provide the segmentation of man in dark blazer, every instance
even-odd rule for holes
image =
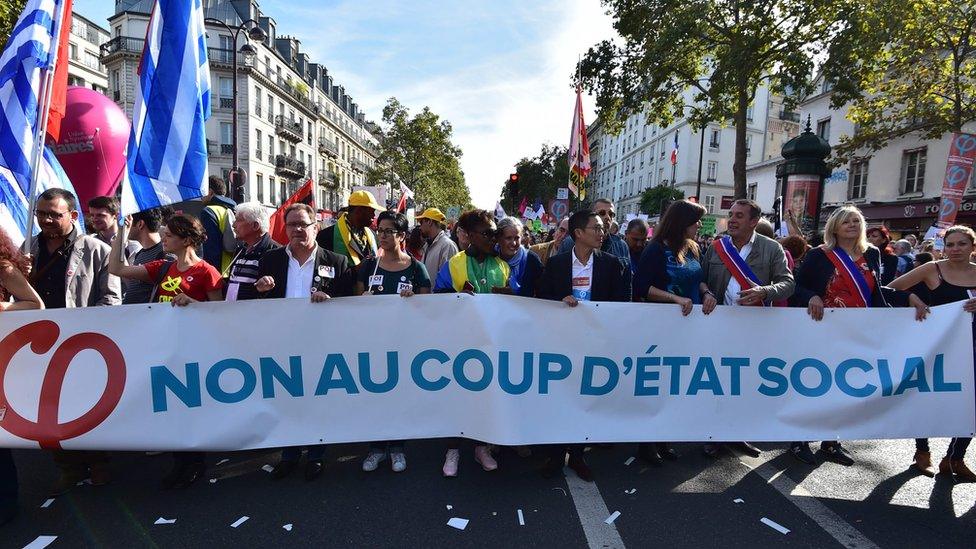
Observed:
[[[617,257],[600,250],[607,232],[601,217],[591,210],[576,212],[569,219],[568,229],[575,244],[569,252],[561,253],[550,258],[542,277],[537,293],[540,298],[562,301],[573,308],[581,301],[631,302],[631,275],[629,267]],[[575,444],[568,447],[569,457],[568,464],[583,481],[592,481],[592,472],[585,461],[582,444]],[[554,445],[546,449],[549,454],[548,462],[542,472],[547,479],[561,473],[565,461],[567,448],[561,445]]]
[[[259,271],[255,286],[261,298],[304,298],[308,295],[313,303],[320,303],[332,298],[352,295],[353,275],[346,258],[317,246],[315,238],[317,227],[313,210],[306,203],[295,203],[286,210],[285,221],[289,242],[287,246],[269,251],[259,260]],[[275,465],[272,475],[276,480],[289,475],[297,465],[302,447],[283,448],[280,461]],[[325,451],[325,445],[309,446],[305,474],[306,480],[313,480],[322,474]]]

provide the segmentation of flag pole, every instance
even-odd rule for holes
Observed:
[[[32,247],[34,223],[35,218],[34,211],[36,207],[40,160],[45,143],[54,77],[60,44],[61,31],[64,21],[65,0],[58,0],[58,11],[52,37],[52,46],[49,52],[54,58],[42,72],[41,95],[39,106],[39,115],[34,132],[34,147],[32,151],[30,164],[31,170],[31,176],[28,201],[29,205],[28,213],[28,224],[25,239],[25,249],[29,254]]]

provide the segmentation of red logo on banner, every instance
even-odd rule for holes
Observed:
[[[61,333],[57,324],[51,321],[39,321],[21,327],[7,335],[0,343],[0,409],[4,410],[0,424],[3,429],[16,436],[38,442],[41,448],[59,449],[61,441],[77,437],[94,429],[108,417],[119,403],[125,386],[126,370],[124,358],[118,346],[104,335],[95,333],[82,333],[69,337],[55,350],[44,376],[39,398],[39,406],[36,421],[27,420],[13,409],[3,389],[8,366],[15,354],[28,345],[33,353],[43,355],[50,351]],[[105,389],[94,406],[80,417],[65,423],[59,423],[58,413],[65,377],[72,361],[80,352],[92,349],[100,354],[105,363],[108,375]]]

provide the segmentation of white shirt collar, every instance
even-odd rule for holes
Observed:
[[[592,263],[594,254],[596,250],[591,253],[588,263],[584,263],[577,257],[575,245],[572,250],[573,264],[582,267],[588,267]]]
[[[300,266],[304,267],[310,261],[314,261],[317,255],[318,251],[318,247],[317,242],[314,246],[310,255],[306,262],[300,265]],[[286,247],[286,253],[290,259],[297,261],[293,255],[291,251],[291,244],[289,243]]]

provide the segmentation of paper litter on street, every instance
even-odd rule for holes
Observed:
[[[228,458],[226,458],[219,460],[215,465],[215,466],[219,466],[230,461]]]
[[[45,501],[40,507],[43,508],[48,508],[55,500],[54,498],[50,498]]]
[[[153,523],[156,525],[174,524],[175,523],[177,519],[167,519],[160,517]]]
[[[465,529],[469,521],[468,519],[464,519],[456,517],[454,517],[448,520],[447,525],[454,528],[461,530]]]
[[[627,466],[631,465],[635,460],[636,458],[632,456],[626,460],[624,464]]]
[[[249,517],[247,516],[243,516],[230,525],[233,529],[238,527],[249,519]]]
[[[274,469],[273,466],[272,466],[268,464],[264,464],[261,469],[269,473],[272,473]]]
[[[57,536],[47,535],[40,535],[33,541],[24,547],[23,549],[42,549],[47,546],[57,539]]]
[[[733,503],[738,504],[744,503],[744,500],[740,498],[735,498],[733,501]]]
[[[518,509],[517,512],[518,522],[520,526],[524,526],[525,524],[523,513],[521,509]]]
[[[762,523],[778,531],[783,534],[789,534],[790,530],[766,517],[761,518]]]
[[[625,494],[631,495],[637,492],[636,488],[633,488],[629,490],[624,490]]]
[[[619,511],[614,511],[604,522],[609,525],[612,525],[613,523],[621,514]]]
[[[446,505],[446,509],[448,510],[452,510],[453,508],[453,506],[451,505]]]
[[[290,523],[289,524],[285,524],[282,528],[289,532],[292,531],[293,526],[294,525]]]

